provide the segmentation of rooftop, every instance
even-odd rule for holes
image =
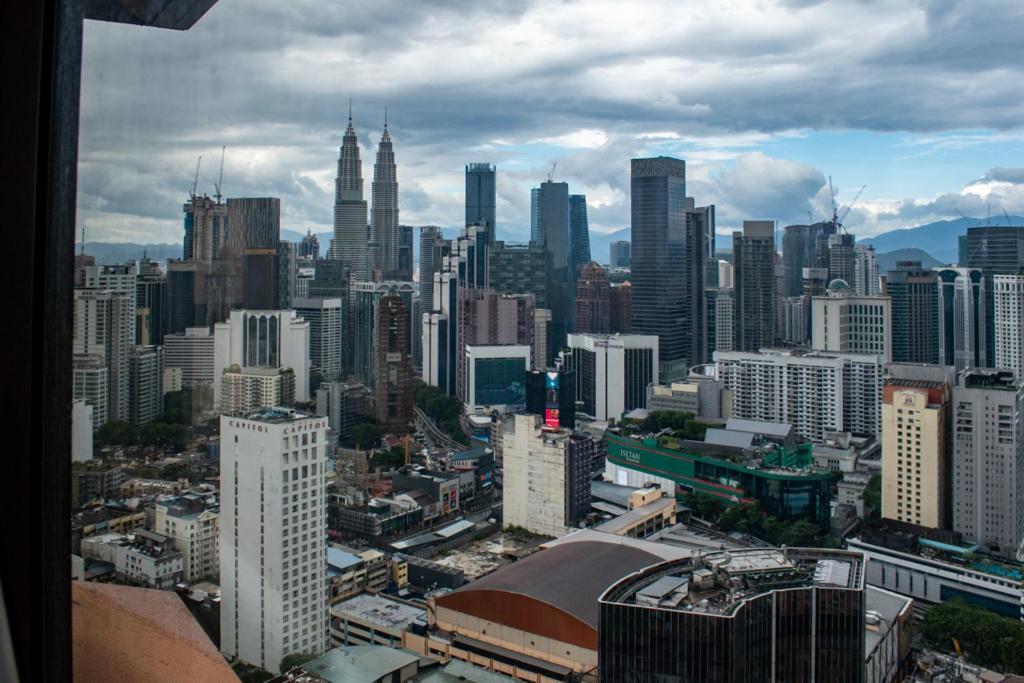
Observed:
[[[728,616],[733,615],[738,607],[751,598],[776,590],[818,586],[858,590],[863,588],[863,556],[858,552],[806,549],[755,548],[757,549],[729,550],[694,556],[689,559],[664,563],[627,577],[608,590],[600,599],[605,602],[643,605],[660,608]]]
[[[269,407],[256,412],[251,413],[245,417],[249,420],[274,424],[284,423],[315,416],[299,412],[290,408],[280,407]]]
[[[399,631],[405,630],[414,623],[426,624],[426,610],[411,604],[388,598],[381,595],[361,594],[339,603],[331,607],[332,617],[349,616],[382,628]]]
[[[301,669],[327,683],[374,683],[386,678],[390,681],[390,675],[419,661],[419,657],[409,651],[376,645],[337,647],[302,665]]]

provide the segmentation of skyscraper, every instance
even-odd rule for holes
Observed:
[[[938,314],[939,364],[955,366],[957,373],[964,369],[989,367],[987,335],[992,325],[988,318],[988,306],[991,300],[986,294],[986,280],[981,270],[969,268],[936,268],[938,279]]]
[[[735,283],[734,294],[735,350],[740,351],[757,351],[763,347],[772,346],[776,342],[775,315],[776,298],[774,235],[774,225],[772,221],[743,221],[743,232],[733,232],[734,274]]]
[[[631,272],[633,319],[633,333],[655,335],[659,337],[660,381],[664,383],[685,377],[690,361],[698,362],[702,360],[691,353],[689,334],[693,320],[687,305],[698,292],[692,292],[688,265],[698,257],[703,261],[705,245],[686,242],[691,233],[688,228],[685,169],[685,161],[667,157],[631,159]],[[701,307],[704,294],[700,293]]]
[[[1024,384],[1009,371],[971,368],[960,373],[953,394],[955,425],[953,463],[953,528],[988,551],[1013,559],[1020,559],[1024,537],[1024,499],[1020,482],[1024,477]]]
[[[993,277],[994,297],[994,325],[995,346],[994,367],[1013,369],[1019,379],[1024,379],[1024,274],[1009,275],[1005,274],[998,274]]]
[[[612,241],[609,247],[609,260],[611,268],[630,268],[630,249],[631,243],[627,240]]]
[[[634,335],[571,334],[568,338],[567,349],[562,352],[562,370],[575,372],[578,411],[598,421],[617,420],[625,413],[637,408],[645,408],[647,403],[647,386],[657,384],[659,361],[659,339],[652,335]]]
[[[374,353],[375,357],[374,367],[373,402],[377,423],[386,431],[397,433],[406,433],[413,418],[413,380],[410,333],[410,312],[401,296],[391,294],[381,297],[378,304],[376,333]]]
[[[496,241],[496,169],[494,165],[489,163],[470,163],[465,168],[465,225],[471,225],[477,223],[486,225],[486,238],[489,245]]]
[[[539,208],[540,188],[531,188],[531,242],[541,242],[542,240],[540,229]]]
[[[384,128],[378,147],[372,184],[372,218],[371,241],[377,247],[375,268],[380,270],[386,279],[398,278],[399,268],[399,219],[397,174],[392,143],[385,118]]]
[[[413,281],[413,253],[414,227],[407,225],[399,225],[399,245],[397,278],[403,281]]]
[[[814,350],[875,354],[880,355],[889,363],[892,354],[891,325],[891,303],[888,297],[855,295],[843,280],[833,280],[829,286],[827,295],[812,297],[812,322],[811,345]]]
[[[419,267],[418,271],[420,297],[424,304],[424,309],[428,311],[432,310],[433,302],[433,275],[440,271],[443,257],[448,250],[448,241],[444,239],[441,228],[436,226],[422,226],[420,231]]]
[[[570,276],[574,285],[581,269],[591,261],[590,243],[586,199],[585,195],[574,194],[569,196],[570,261],[571,271]]]
[[[874,296],[879,294],[879,275],[877,257],[873,245],[856,245],[854,249],[854,281],[849,283],[856,294],[863,296]]]
[[[838,279],[843,280],[852,286],[855,279],[855,274],[854,270],[855,264],[854,250],[855,240],[854,236],[848,233],[838,233],[828,237],[828,248],[829,260],[828,264],[830,281]]]
[[[220,417],[221,448],[220,529],[220,652],[274,673],[286,655],[300,653],[319,654],[329,647],[329,620],[327,594],[327,518],[326,514],[327,418],[280,409],[267,409],[245,417]]]
[[[784,268],[783,295],[787,297],[802,295],[803,268],[828,268],[829,260],[829,237],[835,234],[835,226],[830,222],[820,222],[809,225],[794,225],[786,226],[783,237],[783,250],[782,259]]]
[[[938,276],[935,271],[922,268],[920,261],[899,261],[895,269],[885,274],[885,294],[890,297],[892,304],[892,361],[899,363],[939,363]]]
[[[489,245],[488,262],[489,286],[499,293],[508,294],[533,293],[538,307],[543,308],[546,304],[547,289],[545,283],[545,254],[543,245],[532,241],[528,244],[515,244],[499,241]]]
[[[609,332],[627,334],[632,332],[632,284],[627,281],[620,284],[611,285],[609,289]]]
[[[386,295],[394,295],[400,297],[403,301],[407,315],[411,317],[412,300],[415,288],[413,283],[389,280],[376,282],[356,282],[352,284],[352,293],[353,303],[351,323],[345,326],[352,338],[351,343],[353,350],[351,368],[357,379],[369,389],[373,390],[376,379],[375,366],[377,362],[376,352],[380,322],[379,319],[381,302]]]
[[[310,370],[318,372],[323,382],[341,378],[343,366],[343,306],[341,298],[296,298],[293,302],[293,307],[297,315],[309,323],[309,350]]]
[[[572,301],[575,292],[569,290],[573,281],[570,270],[570,242],[568,184],[564,182],[554,182],[549,180],[541,184],[538,199],[539,236],[545,250],[545,260],[546,304],[552,315],[551,334],[549,341],[549,358],[553,358],[558,349],[565,343],[565,335],[571,330],[573,310]]]
[[[993,226],[969,227],[961,242],[961,266],[980,269],[984,276],[986,297],[985,310],[991,312],[994,308],[994,285],[992,279],[995,274],[1017,274],[1024,266],[1024,226]],[[988,359],[994,358],[994,316],[987,316],[985,320],[986,355]]]
[[[90,383],[96,388],[101,384],[99,367],[106,367],[107,406],[94,405],[96,419],[126,421],[130,420],[130,357],[135,345],[134,317],[135,309],[134,283],[130,292],[96,288],[76,288],[74,294],[74,327],[72,348],[77,357],[92,357],[92,361],[79,363],[83,368],[88,367],[92,372]],[[89,399],[88,395],[79,392],[75,397]],[[98,400],[98,389],[93,393],[92,400]],[[83,381],[87,373],[82,372]]]
[[[315,261],[320,258],[320,249],[318,237],[307,230],[307,235],[303,237],[298,246],[298,258],[304,258],[311,259]]]
[[[610,333],[610,317],[609,313],[610,297],[610,286],[606,272],[600,265],[593,261],[582,267],[576,286],[576,305],[574,330],[578,333]]]
[[[162,415],[164,403],[163,380],[163,347],[158,345],[136,346],[131,351],[129,362],[129,396],[130,406],[129,413],[131,422],[140,426],[157,419]]]
[[[367,204],[363,196],[363,184],[360,154],[356,135],[354,130],[350,110],[348,122],[340,152],[335,183],[334,226],[334,236],[331,247],[330,258],[342,261],[354,280],[366,280],[369,273],[367,258],[368,249],[367,220]]]

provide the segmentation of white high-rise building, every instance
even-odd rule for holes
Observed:
[[[109,373],[104,357],[96,354],[75,354],[73,358],[73,397],[75,401],[82,400],[91,408],[92,430],[96,430],[108,421],[109,393]]]
[[[108,289],[88,288],[76,288],[74,294],[74,318],[73,353],[77,355],[88,355],[101,359],[107,368],[108,400],[105,416],[97,415],[95,419],[111,420],[126,421],[130,419],[130,355],[135,346],[135,293],[134,284],[130,293]]]
[[[320,372],[323,380],[328,381],[339,378],[342,373],[343,363],[343,353],[342,300],[338,298],[293,298],[292,305],[298,315],[310,324],[310,367]]]
[[[637,408],[646,408],[648,386],[658,383],[659,364],[659,339],[656,335],[590,334],[570,334],[567,338],[567,350],[562,352],[562,370],[575,370],[578,415],[600,421],[620,419],[623,414]]]
[[[811,347],[815,350],[880,355],[889,363],[892,356],[892,340],[891,301],[889,297],[854,295],[843,280],[835,280],[829,286],[827,295],[812,297],[811,325]]]
[[[205,578],[215,576],[219,570],[219,514],[217,510],[206,506],[203,500],[194,496],[185,496],[174,499],[158,501],[155,507],[154,531],[172,539],[175,547],[182,555],[184,579],[189,582],[195,582]]]
[[[717,260],[718,274],[718,287],[724,289],[731,289],[735,287],[734,267],[732,263],[724,260]]]
[[[326,547],[327,521],[326,513],[327,418],[276,408],[242,418],[221,416],[220,540],[221,652],[276,674],[283,657],[295,653],[320,654],[329,647],[329,626]]]
[[[724,288],[719,290],[715,300],[715,351],[731,351],[735,349],[735,328],[734,311],[735,307],[734,290]]]
[[[287,368],[240,368],[233,366],[226,369],[221,377],[220,413],[226,415],[238,415],[247,414],[268,406],[289,405],[294,404],[295,384],[294,374]]]
[[[877,435],[880,427],[880,402],[883,379],[884,359],[877,355],[791,350],[763,349],[759,352],[715,352],[717,375],[732,396],[732,417],[772,422],[784,422],[793,424],[797,432],[812,442],[824,443],[828,432],[848,432]]]
[[[861,244],[854,247],[854,280],[851,284],[855,293],[860,296],[877,296],[880,292],[880,284],[877,258],[874,246]]]
[[[72,403],[72,461],[79,462],[93,460],[93,407],[84,400],[75,398]]]
[[[953,393],[954,442],[953,447],[953,528],[988,551],[1013,559],[1024,559],[1024,422],[1024,384],[1009,371],[974,368],[960,372]]]
[[[164,403],[163,378],[163,346],[136,346],[132,351],[130,358],[130,420],[137,425],[142,425],[160,418],[163,412]]]
[[[216,410],[221,411],[222,377],[225,371],[233,366],[240,368],[291,369],[294,374],[295,400],[299,402],[310,401],[309,380],[310,353],[309,324],[292,310],[235,310],[231,311],[229,320],[215,325],[214,340],[214,404]]]
[[[1013,369],[1019,379],[1024,379],[1024,274],[998,274],[993,276],[994,290],[994,327],[995,367]]]
[[[181,368],[181,384],[187,388],[202,384],[213,385],[215,374],[214,337],[206,327],[187,327],[183,334],[169,334],[164,337],[164,368]]]

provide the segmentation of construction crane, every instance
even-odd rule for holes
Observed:
[[[1005,208],[1002,209],[1005,218],[1006,218],[1007,225],[1008,227],[1012,227],[1012,223]]]
[[[197,161],[195,173],[194,180],[191,193],[191,198],[194,200],[196,197],[202,155],[199,155]]]
[[[215,196],[218,204],[220,204],[222,196],[221,192],[223,173],[224,162],[224,158],[226,146],[222,146],[222,154],[218,179],[217,183],[215,185]]]
[[[553,177],[557,166],[557,162],[553,162],[552,168],[547,177],[547,182],[553,182]]]
[[[832,210],[832,221],[837,233],[842,232],[846,232],[843,222],[848,215],[866,187],[866,185],[862,185],[852,202],[849,204],[841,217],[838,214],[838,208],[835,201],[835,195],[831,175],[828,176],[830,194],[830,198]]]

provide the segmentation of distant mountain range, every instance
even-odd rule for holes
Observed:
[[[927,267],[957,262],[958,256],[957,237],[966,234],[967,227],[986,223],[980,219],[961,218],[890,231],[872,237],[858,238],[858,243],[874,245],[878,254],[880,270],[887,270],[898,260],[919,260]],[[160,261],[170,258],[181,258],[181,244],[147,244],[86,242],[86,253],[95,256],[100,264],[117,263],[140,258],[144,251],[149,258]],[[609,246],[613,241],[630,239],[630,228],[623,228],[610,233],[590,232],[592,258],[601,263],[609,263]],[[322,257],[326,255],[333,233],[317,233]],[[728,250],[732,248],[731,235],[716,235],[716,247],[720,250]],[[304,237],[303,233],[288,229],[281,229],[281,239],[297,242]],[[511,241],[524,241],[522,236],[503,234],[499,228],[499,238]],[[1010,225],[1024,225],[1024,216],[1009,216]],[[419,240],[414,238],[414,262],[418,263]],[[1006,217],[990,222],[995,225],[1006,225]],[[455,237],[456,230],[445,230],[446,237]],[[781,248],[781,229],[779,239]]]

